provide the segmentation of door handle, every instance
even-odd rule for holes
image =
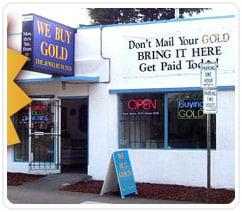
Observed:
[[[33,152],[31,152],[30,155],[30,160],[29,158],[30,162],[33,162]]]
[[[41,131],[37,132],[39,131],[35,132],[32,133],[32,134],[37,136],[38,135],[44,135],[44,132],[39,132]]]

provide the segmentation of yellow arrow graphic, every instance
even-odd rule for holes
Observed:
[[[7,55],[7,65],[8,71],[7,84],[8,82],[7,89],[8,113],[8,121],[7,126],[8,134],[8,145],[11,145],[19,143],[20,141],[11,119],[12,115],[13,115],[22,108],[31,102],[31,98],[28,97],[25,93],[14,81],[14,80],[23,66],[27,60],[28,58],[13,50],[9,49],[8,48]]]

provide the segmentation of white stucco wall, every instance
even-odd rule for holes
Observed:
[[[96,94],[99,100],[90,102],[90,110],[94,112],[90,117],[90,122],[95,123],[90,135],[90,156],[88,173],[95,179],[104,179],[108,165],[112,152],[118,149],[118,101],[117,94],[113,94],[109,95],[109,102],[106,96],[109,89],[115,90],[130,89],[172,88],[195,87],[200,87],[200,72],[182,74],[177,72],[167,73],[162,76],[146,78],[124,78],[125,61],[130,59],[124,56],[123,36],[127,34],[135,34],[140,36],[144,36],[155,30],[157,34],[163,32],[162,23],[159,27],[150,25],[129,27],[108,27],[103,29],[103,53],[105,57],[111,58],[111,82],[106,86],[93,86],[89,91],[98,89]],[[206,181],[207,171],[206,173],[207,155],[206,150],[158,150],[130,149],[129,151],[135,177],[136,181],[141,182],[146,182],[176,184],[198,186],[206,186],[207,180]],[[235,91],[218,91],[218,111],[216,121],[216,150],[212,150],[211,162],[212,166],[211,170],[212,174],[211,181],[212,187],[221,188],[235,188],[235,155],[234,151],[235,139]],[[235,71],[233,61],[228,61],[232,58],[227,56],[226,63],[228,64],[224,70],[222,65],[218,72],[218,77],[217,82],[218,86],[234,86]],[[202,22],[196,22],[196,27],[201,30],[204,26],[211,27],[211,23],[207,24]],[[167,24],[168,30],[173,27],[173,31],[178,28],[180,23]],[[95,117],[95,107],[99,108],[103,108],[102,113]],[[227,51],[228,47],[234,53],[233,46],[226,46],[225,54],[232,54]],[[95,92],[89,92],[90,99],[94,98]],[[84,34],[90,29],[84,29],[79,32]],[[215,20],[212,24],[221,23],[221,21]],[[232,34],[234,29],[232,25],[229,30]],[[224,20],[229,25],[229,20]],[[93,31],[100,29],[91,29]],[[104,95],[101,94],[103,89]],[[103,127],[101,131],[99,127]],[[107,114],[104,117],[103,113]],[[95,121],[92,121],[94,117]]]
[[[206,186],[206,178],[207,174],[206,170],[207,158],[206,150],[160,150],[130,149],[129,152],[135,178],[137,182],[146,182],[159,183],[176,184],[198,186]],[[103,112],[99,115],[90,115],[90,121],[94,125],[90,124],[89,151],[89,166],[88,173],[95,179],[103,180],[105,176],[108,165],[112,152],[118,149],[118,113],[117,108],[118,104],[116,96],[111,94],[110,101],[104,99],[97,101],[93,101],[94,107],[90,101],[90,110],[94,112],[99,109]],[[212,150],[211,163],[211,183],[212,187],[221,188],[234,188],[235,184],[235,168],[234,139],[235,131],[234,124],[234,91],[222,91],[218,93],[218,111],[216,121],[217,134],[216,135],[216,150]],[[230,101],[230,105],[225,103]],[[104,108],[103,103],[106,103]]]
[[[200,74],[197,72],[183,74],[179,72],[166,73],[162,76],[145,78],[124,78],[125,60],[130,59],[124,56],[125,47],[123,40],[123,35],[131,35],[135,33],[144,36],[156,30],[156,34],[162,33],[164,29],[162,24],[119,27],[105,27],[103,30],[103,55],[111,59],[110,82],[105,83],[79,84],[66,84],[65,91],[62,87],[61,83],[49,83],[27,84],[22,85],[23,89],[30,95],[50,95],[54,94],[56,97],[69,96],[89,96],[89,111],[88,172],[94,179],[104,179],[112,152],[118,149],[118,94],[110,94],[110,89],[141,89],[166,88],[200,87]],[[160,150],[130,149],[129,151],[135,177],[137,182],[146,182],[176,184],[198,186],[206,186],[206,150]],[[224,188],[235,188],[235,138],[235,91],[218,91],[218,112],[216,118],[216,150],[212,150],[212,178],[211,182],[213,187]],[[97,62],[100,52],[100,29],[98,28],[90,28],[80,29],[76,37],[80,51],[76,48],[76,62],[82,64],[86,64],[91,63],[93,72],[95,66],[98,70],[102,65]],[[231,54],[226,63],[232,63],[227,70],[220,70],[218,77],[218,86],[234,86],[235,72]],[[27,172],[28,168],[25,163],[13,163],[13,149],[8,147],[8,171]],[[102,73],[103,78],[107,79],[107,73],[103,74],[108,66],[106,59],[105,64],[97,73]],[[176,29],[181,22],[167,24],[165,29]],[[9,38],[13,44],[14,48],[18,50],[19,38]],[[198,28],[203,26],[204,22],[196,22]],[[213,25],[219,23],[223,23],[223,21],[213,20]],[[228,29],[233,31],[233,30],[233,26]]]

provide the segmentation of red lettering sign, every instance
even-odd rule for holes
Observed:
[[[24,107],[24,110],[29,110],[30,106],[31,108],[31,110],[34,111],[43,111],[47,110],[47,106],[45,105],[30,105],[32,106],[28,105]]]
[[[130,99],[127,101],[127,105],[128,109],[132,111],[139,110],[156,110],[157,108],[157,100],[155,99],[149,99],[145,98],[147,99]]]

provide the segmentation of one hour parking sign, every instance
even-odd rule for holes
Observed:
[[[201,64],[201,87],[204,88],[212,88],[216,87],[217,82],[216,81],[217,75],[216,77],[217,71],[217,63],[208,62],[206,63]]]
[[[203,113],[208,114],[216,114],[217,112],[217,90],[215,89],[203,89]]]

